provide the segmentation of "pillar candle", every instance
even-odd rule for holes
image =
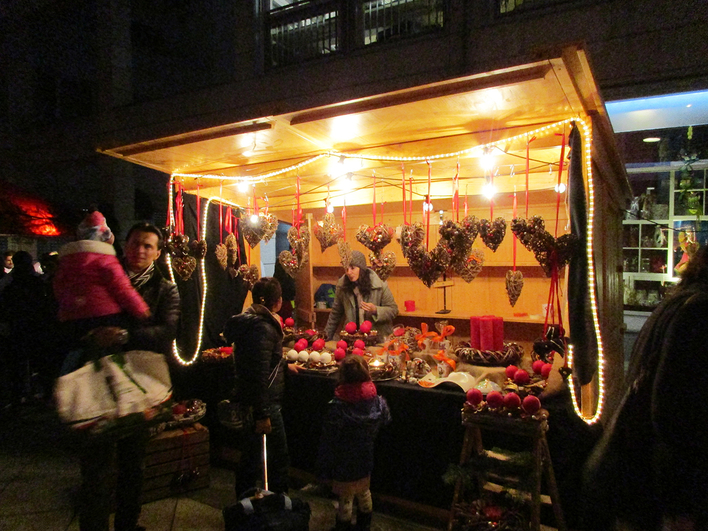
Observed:
[[[480,350],[494,350],[494,316],[482,316],[480,319]]]
[[[504,332],[503,318],[494,316],[493,319],[493,338],[494,346],[493,350],[498,351],[503,350],[503,346]]]
[[[480,349],[480,316],[471,316],[470,319],[470,346],[475,349]]]

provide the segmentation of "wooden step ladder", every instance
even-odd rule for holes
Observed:
[[[540,518],[542,497],[541,493],[542,477],[545,476],[558,531],[567,531],[563,514],[560,504],[556,481],[547,440],[545,434],[548,428],[548,423],[546,419],[537,420],[532,418],[511,417],[488,411],[478,411],[466,405],[463,411],[463,426],[465,426],[465,435],[459,465],[464,466],[474,456],[484,456],[486,452],[483,446],[482,432],[511,434],[529,442],[529,447],[532,457],[532,463],[530,472],[532,476],[530,489],[517,489],[527,490],[530,495],[530,530],[541,531]],[[466,499],[461,477],[456,483],[447,531],[453,531],[455,520],[461,515],[457,504]],[[480,491],[489,482],[482,478],[483,470],[475,474]]]

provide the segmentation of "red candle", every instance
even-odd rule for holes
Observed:
[[[482,316],[480,319],[480,350],[494,350],[494,316]]]
[[[504,328],[503,330],[503,318],[499,317],[493,317],[493,340],[494,346],[493,350],[498,351],[503,350]]]
[[[480,349],[480,316],[471,316],[470,319],[470,344],[472,348],[476,349]]]

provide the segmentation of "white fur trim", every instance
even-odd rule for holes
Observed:
[[[91,240],[80,240],[68,243],[59,249],[59,256],[61,257],[71,254],[88,252],[109,255],[115,256],[116,254],[115,248],[110,244],[103,242]]]

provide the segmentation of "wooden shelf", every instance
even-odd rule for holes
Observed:
[[[465,320],[470,320],[470,314],[464,314],[451,312],[446,314],[439,314],[432,311],[422,310],[417,310],[410,312],[401,310],[396,319],[405,318],[419,318],[438,319],[442,320],[446,319]],[[505,322],[522,323],[536,325],[545,323],[543,318],[519,317],[503,317]],[[315,308],[313,312],[326,314],[331,312],[331,309],[327,308],[328,309]]]

